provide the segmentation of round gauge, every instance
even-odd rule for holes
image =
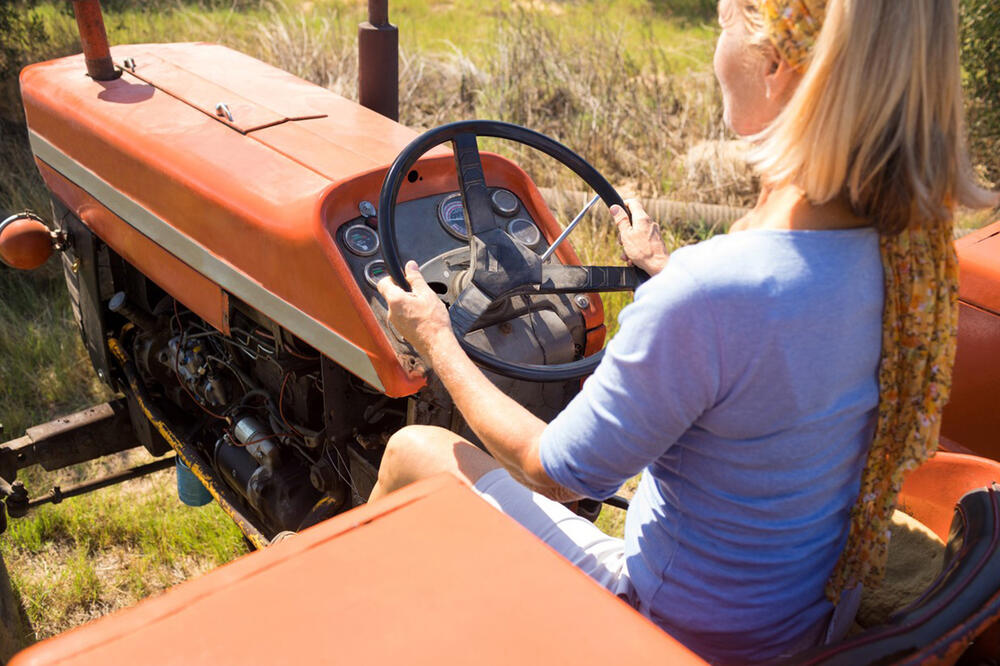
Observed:
[[[498,214],[509,217],[515,214],[519,208],[519,202],[516,196],[508,190],[504,189],[497,189],[492,193],[491,200],[493,208]]]
[[[344,234],[344,242],[347,248],[353,253],[359,256],[370,256],[376,253],[379,248],[379,239],[376,231],[364,224],[355,224],[347,229]]]
[[[438,214],[439,220],[443,227],[452,235],[462,240],[468,240],[468,233],[465,218],[464,205],[460,193],[454,193],[442,200],[438,208]]]
[[[541,233],[535,224],[526,218],[516,218],[509,223],[507,227],[507,233],[516,240],[526,246],[531,247],[539,243],[541,239]]]
[[[387,276],[388,272],[384,261],[380,260],[376,260],[367,264],[364,270],[367,281],[373,287],[377,287],[378,282],[383,278]]]

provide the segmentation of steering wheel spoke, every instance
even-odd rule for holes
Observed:
[[[449,315],[451,319],[453,329],[460,340],[471,331],[476,322],[492,303],[492,299],[484,293],[475,284],[470,284],[463,290],[449,308]]]
[[[565,293],[633,291],[649,277],[644,272],[636,267],[614,266],[583,266],[545,265],[542,269],[541,280],[532,291],[539,294],[561,294]]]
[[[469,132],[456,135],[452,141],[459,183],[463,199],[468,231],[470,235],[478,235],[496,228],[495,222],[478,146],[477,136]]]

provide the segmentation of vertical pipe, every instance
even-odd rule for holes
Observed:
[[[399,119],[398,91],[398,28],[388,22],[388,0],[369,0],[369,20],[360,24],[358,33],[359,55],[359,78],[358,83],[359,103],[393,120]]]
[[[99,0],[73,0],[73,5],[88,73],[93,79],[101,81],[114,79],[120,77],[120,72],[116,70],[113,64]]]
[[[388,23],[388,0],[369,0],[369,17],[368,22],[376,26]]]

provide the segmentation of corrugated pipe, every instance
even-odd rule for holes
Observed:
[[[681,228],[704,224],[720,229],[726,229],[734,222],[748,213],[750,209],[712,204],[683,202],[662,198],[642,199],[643,204],[652,219],[659,223],[662,227]],[[550,188],[540,188],[540,193],[552,209],[580,210],[593,196],[585,192]]]

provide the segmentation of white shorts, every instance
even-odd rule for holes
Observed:
[[[497,469],[489,472],[479,479],[473,489],[487,502],[515,520],[597,582],[647,617],[650,617],[649,608],[639,600],[629,578],[625,560],[623,540],[609,536],[588,520],[575,514],[564,506],[530,490],[512,478],[505,469]],[[819,644],[831,644],[841,640],[849,628],[860,603],[861,591],[859,587],[846,591],[831,617],[825,618],[803,636],[801,642],[790,647],[789,656]]]
[[[473,488],[484,500],[515,520],[608,590],[635,607],[637,600],[629,579],[625,561],[623,540],[609,536],[588,520],[574,513],[561,504],[530,490],[512,478],[505,469],[497,469],[489,472],[479,479]]]

